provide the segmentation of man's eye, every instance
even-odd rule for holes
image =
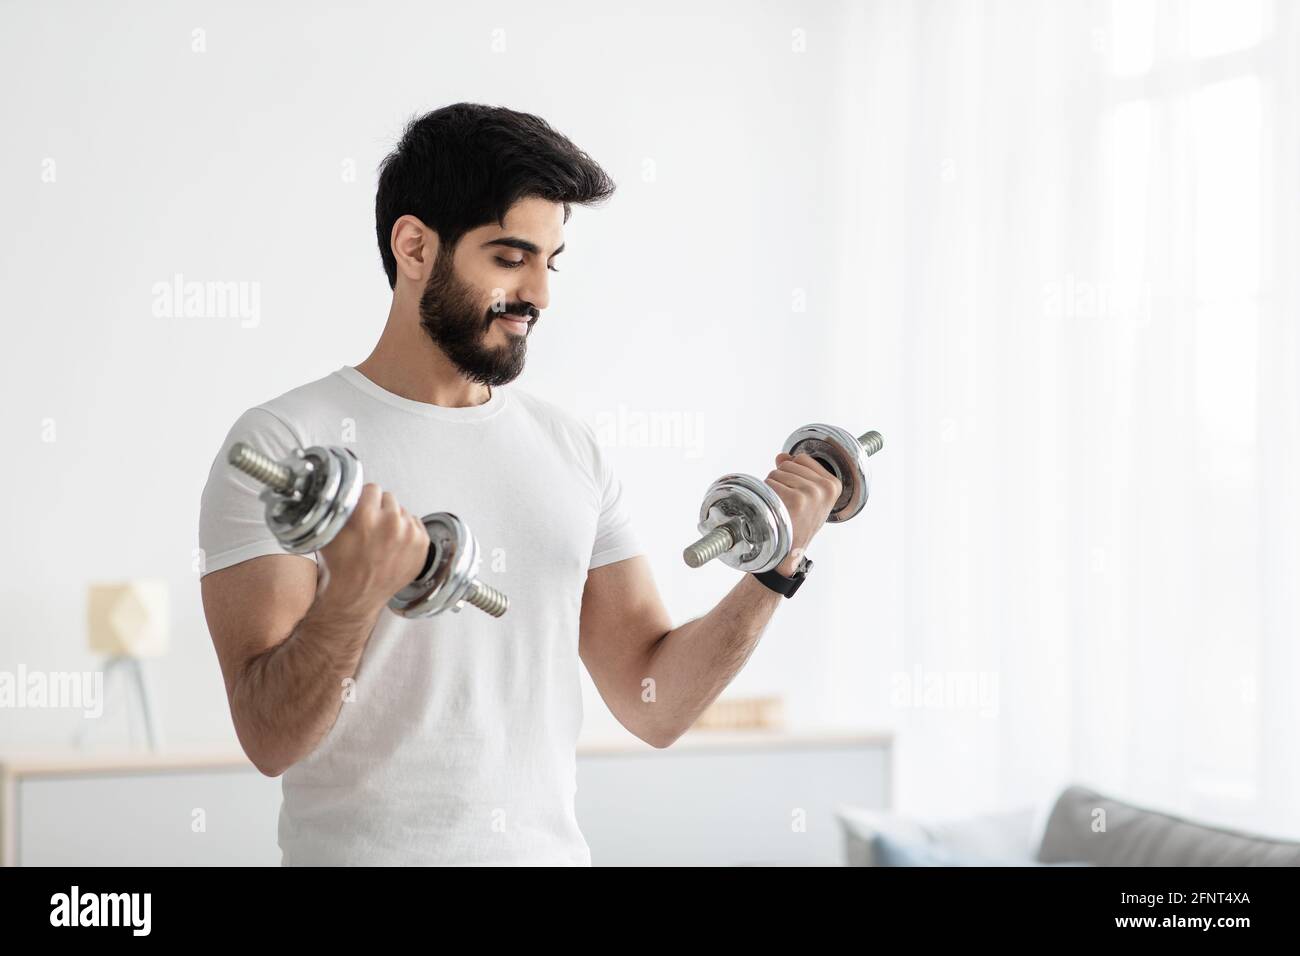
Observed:
[[[496,261],[502,266],[509,269],[514,269],[524,265],[524,260],[508,260],[501,257],[495,257]],[[549,270],[556,273],[560,271],[552,266],[548,265]]]

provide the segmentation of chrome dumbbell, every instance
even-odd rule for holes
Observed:
[[[278,462],[240,442],[233,445],[228,454],[229,463],[264,486],[259,497],[265,504],[265,522],[286,552],[302,554],[320,550],[331,542],[354,512],[363,487],[362,465],[348,448],[316,446],[295,450],[290,457]],[[462,520],[446,511],[425,515],[421,520],[431,540],[424,565],[415,579],[388,601],[388,608],[406,618],[430,617],[449,609],[456,613],[467,603],[499,618],[509,609],[508,596],[477,579],[480,557],[477,541]]]
[[[745,474],[730,474],[718,479],[709,488],[700,507],[698,529],[702,536],[682,553],[686,564],[695,569],[715,559],[741,571],[759,573],[775,568],[789,553],[792,543],[792,524],[787,508],[773,489],[763,481]],[[839,523],[855,516],[864,508],[870,489],[869,457],[883,448],[883,438],[878,431],[868,431],[860,437],[834,426],[812,423],[797,430],[788,437],[782,450],[789,455],[808,454],[841,482],[842,490],[826,521]]]

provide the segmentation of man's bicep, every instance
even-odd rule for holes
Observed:
[[[303,617],[315,599],[318,569],[314,562],[298,554],[283,554],[258,557],[206,575],[201,579],[201,597],[207,622],[229,694],[237,674],[249,660],[285,640]]]
[[[583,595],[580,620],[580,656],[608,705],[614,708],[610,695],[636,692],[644,675],[641,671],[655,642],[671,629],[671,618],[660,597],[648,560],[642,555],[603,565],[589,571]]]

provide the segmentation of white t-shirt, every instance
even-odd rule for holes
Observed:
[[[226,463],[226,452],[240,440],[280,460],[297,447],[343,445],[360,457],[366,481],[375,481],[413,515],[449,511],[466,521],[481,546],[480,578],[509,595],[510,610],[498,620],[473,607],[413,621],[382,610],[335,724],[312,753],[284,772],[279,834],[283,865],[497,864],[590,866],[590,852],[575,820],[575,755],[582,714],[578,648],[581,599],[588,570],[642,553],[625,511],[621,486],[586,423],[514,386],[493,388],[489,401],[476,407],[448,408],[415,401],[388,392],[348,365],[242,413],[217,451],[202,498],[199,530],[206,574],[261,555],[285,553],[266,527],[257,484]]]

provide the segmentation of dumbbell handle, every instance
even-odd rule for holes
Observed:
[[[241,442],[237,442],[232,446],[228,455],[229,463],[250,477],[280,494],[289,495],[294,491],[295,481],[292,469]],[[508,608],[509,600],[505,594],[476,578],[471,581],[464,600],[494,617],[502,617]],[[420,580],[430,569],[436,557],[436,548],[431,540],[422,569],[412,581]]]

